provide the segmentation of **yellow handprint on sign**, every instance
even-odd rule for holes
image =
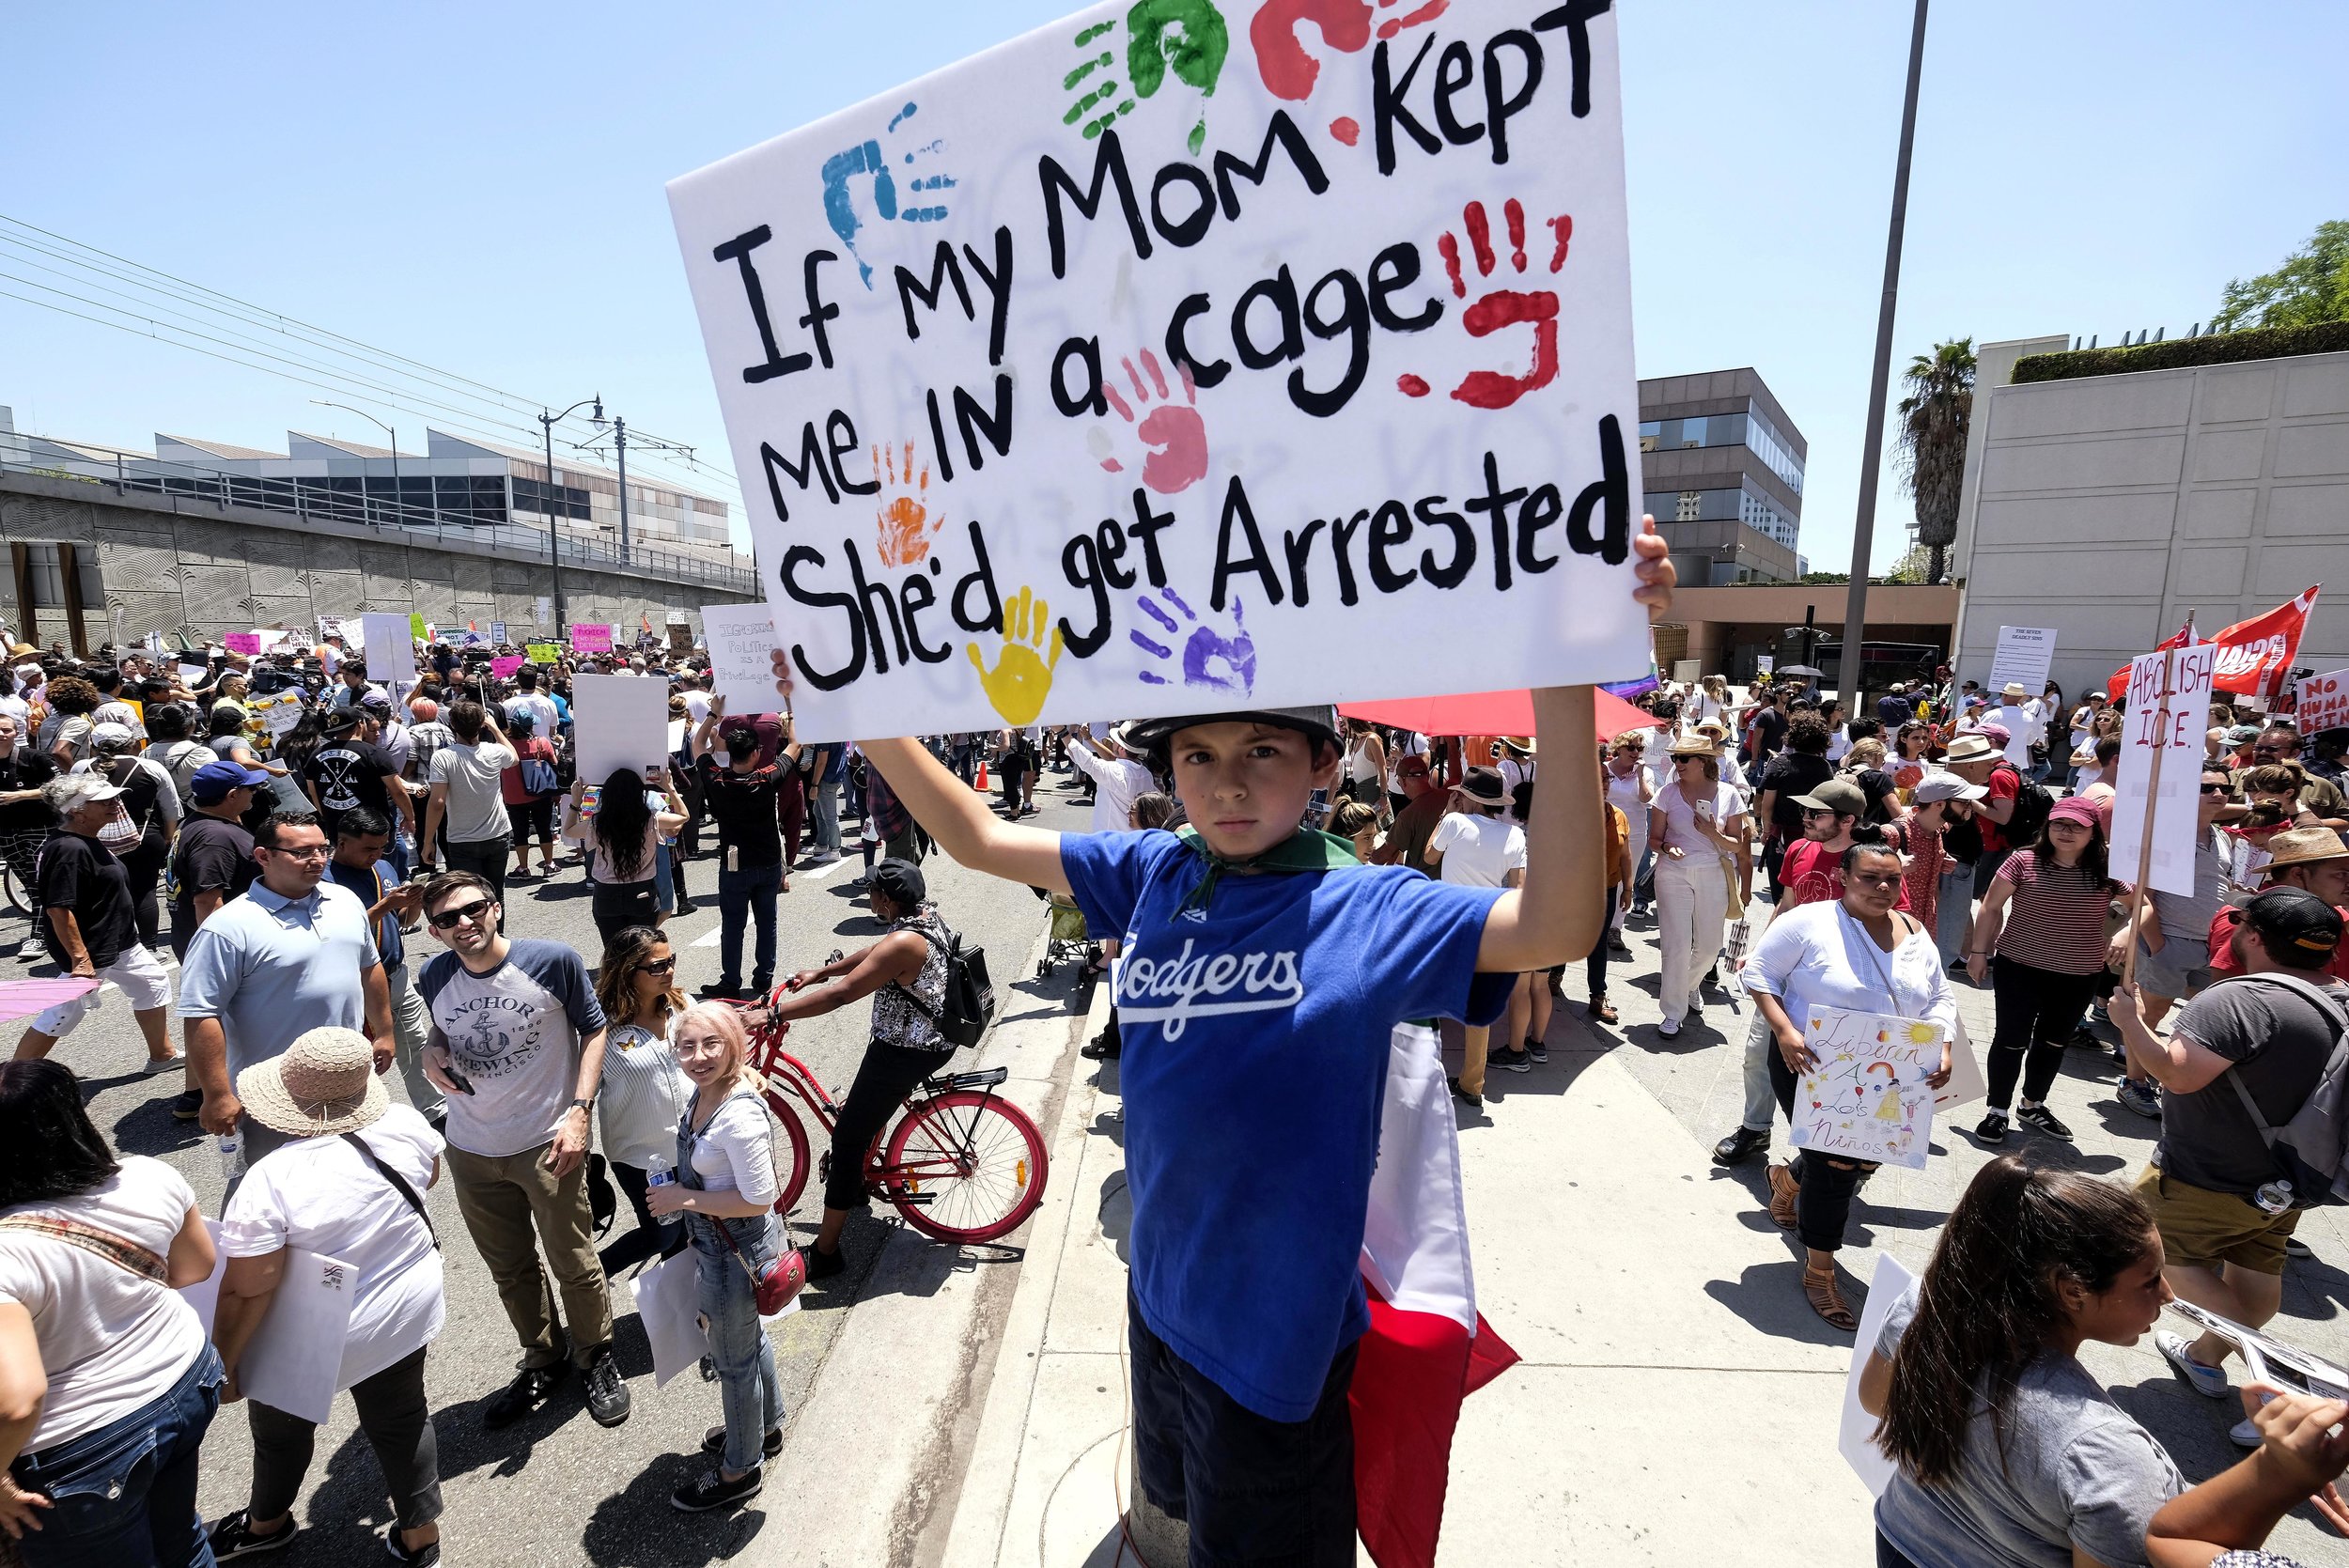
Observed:
[[[1063,645],[1062,632],[1052,625],[1047,602],[1023,586],[1003,613],[1003,644],[994,670],[988,671],[976,643],[967,644],[967,654],[981,675],[983,689],[995,710],[1013,727],[1034,722],[1048,695]],[[1049,657],[1042,653],[1049,642]]]

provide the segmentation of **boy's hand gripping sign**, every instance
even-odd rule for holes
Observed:
[[[1641,507],[1614,20],[1605,0],[1138,0],[1098,7],[677,180],[669,194],[776,625],[797,668],[800,733],[811,740],[1637,678],[1650,660],[1629,551]]]

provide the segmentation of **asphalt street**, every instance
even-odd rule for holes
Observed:
[[[790,1529],[791,1499],[764,1496],[742,1511],[687,1516],[669,1507],[668,1493],[706,1467],[699,1441],[720,1416],[717,1389],[689,1374],[659,1390],[627,1282],[613,1281],[617,1351],[635,1401],[630,1421],[608,1431],[590,1421],[575,1378],[538,1414],[498,1433],[482,1429],[478,1407],[509,1379],[519,1359],[512,1332],[444,1181],[428,1198],[445,1254],[447,1319],[428,1368],[444,1496],[444,1560],[451,1563],[690,1566],[731,1558],[763,1530]],[[224,1183],[210,1141],[167,1113],[179,1078],[143,1076],[144,1048],[121,996],[114,992],[54,1053],[85,1079],[94,1123],[120,1150],[165,1158],[190,1179],[207,1214],[218,1215]],[[375,1460],[344,1398],[320,1436],[307,1485],[295,1512],[303,1536],[270,1560],[292,1567],[379,1560],[389,1513]],[[950,925],[986,948],[995,984],[1076,993],[1072,965],[1038,987],[1028,957],[1046,923],[1045,906],[1033,893],[934,858],[926,865],[931,897]],[[862,861],[854,854],[828,868],[794,871],[778,908],[779,974],[813,965],[879,935],[855,886]],[[772,1335],[787,1408],[797,1408],[848,1313],[855,1309],[893,1214],[853,1220],[845,1237],[850,1270],[806,1291],[804,1310],[784,1319]],[[547,879],[508,885],[508,934],[568,941],[593,963],[599,949],[583,873],[573,861]],[[688,993],[720,974],[713,836],[705,834],[705,854],[687,867],[694,910],[668,922]],[[223,1409],[205,1444],[199,1506],[209,1520],[245,1505],[252,1453],[241,1406]],[[846,1091],[867,1038],[868,1004],[794,1027],[790,1047],[836,1096]],[[1037,826],[1082,831],[1090,814],[1064,775],[1048,772],[1037,792]],[[793,1218],[801,1243],[812,1237],[821,1198],[811,1192]],[[0,924],[0,953],[11,952],[23,928],[16,916]],[[428,931],[411,938],[415,967],[439,950]],[[840,1455],[841,1485],[856,1485],[857,1456]],[[46,974],[50,966],[0,961],[18,975]],[[625,1202],[607,1245],[633,1225]],[[1017,1245],[998,1244],[986,1250],[998,1259]]]

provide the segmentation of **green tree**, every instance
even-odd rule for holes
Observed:
[[[2349,221],[2336,220],[2320,224],[2309,242],[2285,259],[2276,271],[2247,279],[2230,281],[2212,328],[2222,332],[2251,328],[2293,327],[2349,319]]]
[[[1937,344],[1930,354],[1915,355],[1902,380],[1906,393],[1898,406],[1900,424],[1897,445],[1899,474],[1914,499],[1917,543],[1927,551],[1926,583],[1939,582],[1945,573],[1948,548],[1954,544],[1977,365],[1972,340],[1968,338]]]

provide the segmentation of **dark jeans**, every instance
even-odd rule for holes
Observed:
[[[1876,1536],[1876,1568],[1918,1568],[1913,1560],[1906,1556],[1883,1536],[1880,1529]]]
[[[1768,830],[1760,860],[1766,876],[1766,883],[1773,908],[1779,904],[1781,894],[1779,873],[1791,840],[1786,830],[1774,826]],[[1792,836],[1797,838],[1801,836],[1798,829],[1794,831]]]
[[[675,1255],[686,1247],[688,1239],[681,1215],[663,1220],[652,1216],[647,1203],[648,1173],[645,1169],[614,1160],[608,1162],[608,1170],[630,1205],[636,1220],[636,1228],[603,1250],[600,1255],[607,1278],[657,1254],[665,1259]]]
[[[2066,1045],[2079,1025],[2101,971],[2075,976],[2039,969],[1999,955],[1991,959],[1996,1021],[1987,1072],[1988,1105],[2003,1111],[2011,1107],[2019,1076],[2025,1098],[2042,1102],[2058,1075]]]
[[[350,1387],[361,1428],[375,1453],[388,1489],[397,1529],[416,1530],[437,1519],[443,1511],[437,1467],[437,1445],[423,1381],[427,1347],[420,1347],[406,1358]],[[267,1520],[284,1516],[291,1510],[313,1457],[317,1428],[312,1422],[257,1402],[247,1401],[255,1454],[250,1510],[253,1518]]]
[[[1621,895],[1620,884],[1603,889],[1601,918],[1596,939],[1586,960],[1586,980],[1590,1003],[1595,1008],[1605,997],[1608,989],[1609,940],[1616,935],[1611,922]]]
[[[17,1545],[28,1568],[210,1568],[214,1561],[196,1506],[199,1446],[219,1405],[226,1372],[208,1343],[172,1390],[109,1424],[16,1460],[9,1471],[21,1489],[47,1496],[54,1507],[38,1514],[43,1529],[27,1532]]]
[[[717,883],[721,912],[721,985],[739,988],[742,979],[741,959],[747,920],[755,919],[756,939],[752,986],[763,993],[772,983],[776,961],[777,941],[776,929],[777,899],[783,873],[781,864],[726,870],[722,867]]]
[[[442,864],[448,870],[469,872],[481,877],[490,883],[493,894],[503,906],[506,896],[506,881],[508,860],[507,840],[500,839],[461,842],[443,841]]]
[[[943,1070],[954,1051],[911,1049],[876,1041],[869,1044],[835,1122],[824,1200],[827,1209],[855,1209],[868,1205],[863,1168],[867,1153],[899,1106],[925,1079]]]
[[[1149,1329],[1129,1292],[1128,1312],[1134,1436],[1140,1484],[1151,1502],[1167,1515],[1189,1523],[1190,1568],[1278,1564],[1302,1568],[1349,1568],[1357,1561],[1354,1446],[1348,1394],[1359,1346],[1349,1343],[1333,1358],[1314,1412],[1302,1422],[1281,1422],[1252,1412],[1184,1360]]]
[[[1831,1160],[1808,1151],[1796,1155],[1789,1168],[1799,1185],[1797,1203],[1797,1231],[1806,1249],[1833,1253],[1841,1249],[1854,1198],[1861,1182],[1877,1168],[1874,1162]],[[1766,1046],[1771,1084],[1781,1111],[1793,1122],[1793,1099],[1798,1081],[1773,1039]]]
[[[617,933],[633,926],[654,926],[658,913],[658,898],[653,880],[621,883],[596,883],[590,908],[601,942],[607,946]]]
[[[158,887],[172,853],[159,828],[149,825],[138,845],[120,858],[132,903],[141,943],[156,953],[162,951]]]

